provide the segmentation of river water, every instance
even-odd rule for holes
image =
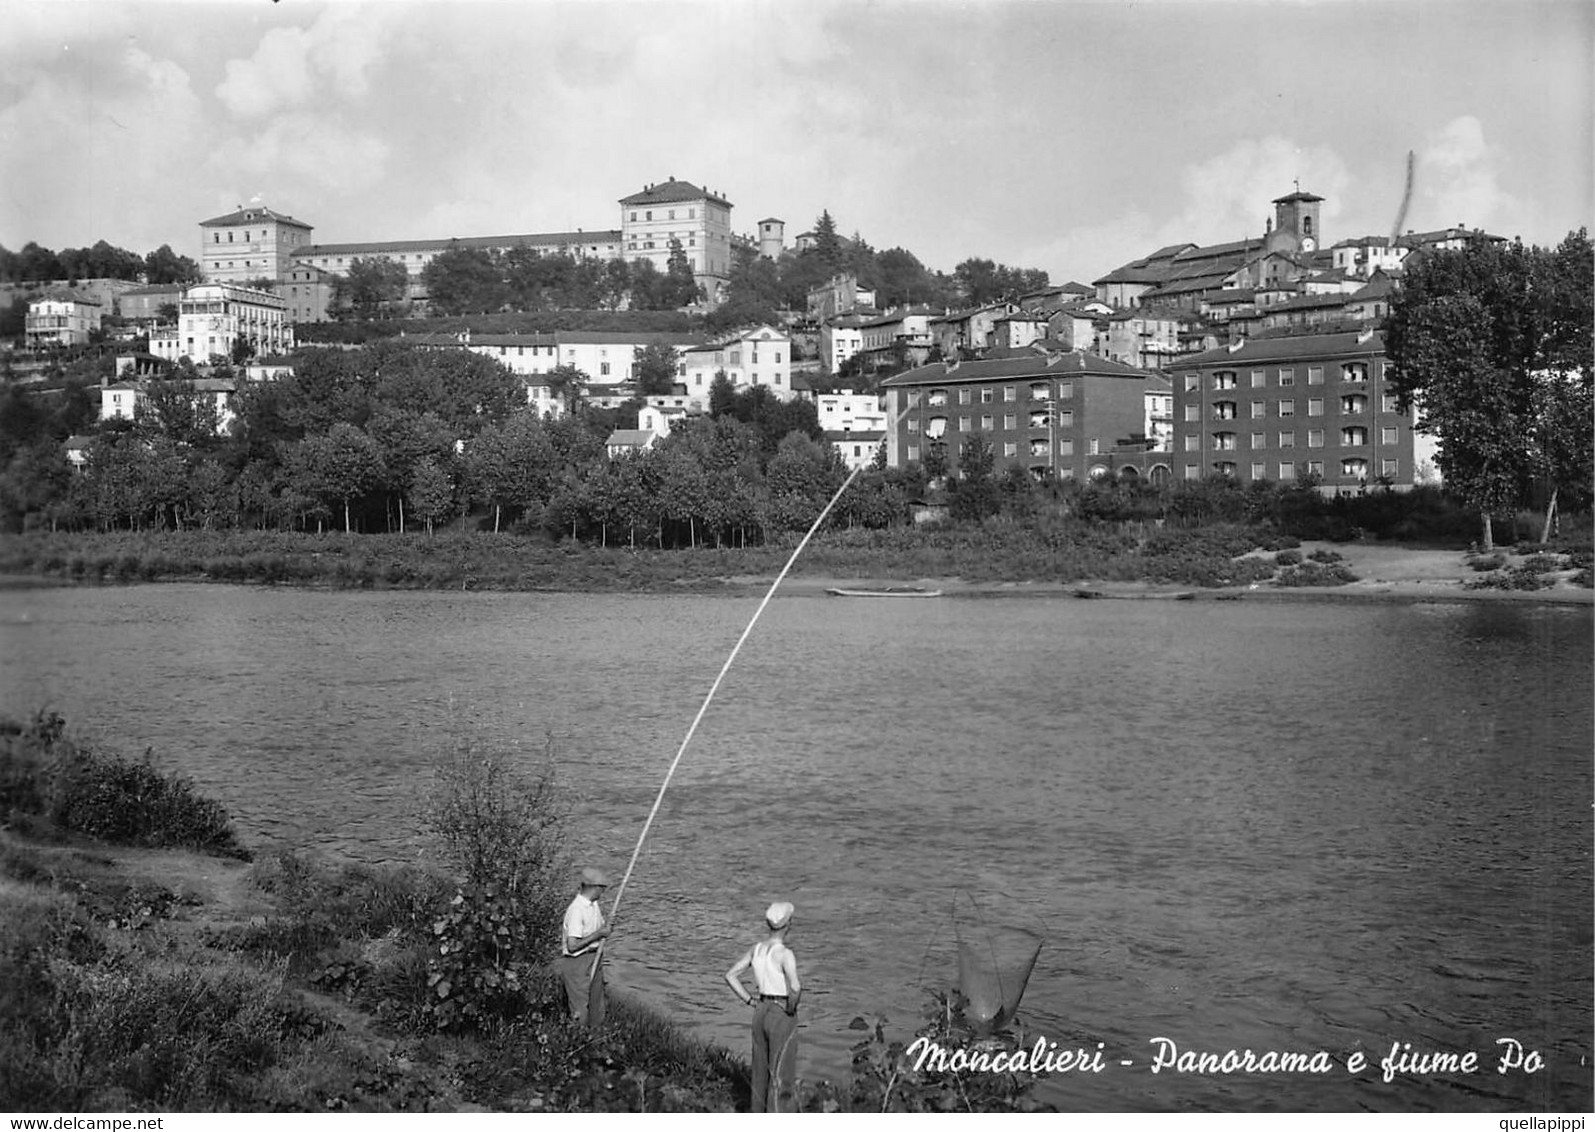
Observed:
[[[1069,1110],[1588,1110],[1592,1103],[1592,617],[1588,606],[1096,601],[1025,597],[866,602],[795,594],[770,603],[689,746],[628,889],[612,951],[612,981],[667,1009],[697,1034],[742,1049],[747,1017],[719,976],[757,935],[763,906],[784,897],[799,908],[791,940],[806,984],[801,1073],[844,1077],[854,1015],[881,1015],[904,1038],[919,1024],[930,989],[951,983],[956,965],[954,906],[1047,935],[1020,1012],[1026,1037],[1101,1054],[1102,1071],[1050,1078],[1041,1095]],[[78,731],[134,755],[149,747],[227,805],[251,845],[298,845],[369,862],[416,859],[416,815],[434,758],[462,740],[495,745],[536,769],[551,744],[578,857],[621,873],[669,763],[759,597],[320,592],[217,585],[0,591],[0,710],[17,716],[52,706]],[[1331,1072],[1200,1074],[1152,1067],[1157,1037],[1184,1051],[1327,1052]],[[1393,1042],[1419,1053],[1478,1053],[1475,1072],[1382,1074]],[[1544,1059],[1538,1072],[1496,1072],[1505,1038]]]

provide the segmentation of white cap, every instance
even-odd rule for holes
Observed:
[[[795,911],[794,906],[788,902],[781,901],[771,904],[766,912],[766,921],[771,929],[778,930],[787,926]]]

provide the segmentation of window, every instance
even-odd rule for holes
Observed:
[[[1368,431],[1365,427],[1355,426],[1340,429],[1340,442],[1342,447],[1356,447],[1365,446],[1368,442]]]
[[[993,416],[989,414],[983,414],[981,417],[981,429],[988,432],[992,431],[993,427]]]
[[[914,461],[919,459],[919,447],[911,444],[906,447],[906,458],[910,461]]]
[[[919,431],[919,422],[917,418],[913,417],[909,417],[907,421],[907,427],[909,432],[915,432]]]
[[[971,423],[971,418],[967,415],[961,415],[958,419],[958,430],[965,432],[970,431]]]
[[[645,220],[652,221],[652,210],[645,211]]]
[[[630,214],[630,221],[635,222],[637,218],[637,213],[633,210]]]
[[[930,407],[942,407],[946,405],[948,398],[946,389],[934,389],[929,392],[927,403]]]
[[[1216,391],[1232,390],[1236,388],[1236,374],[1228,370],[1214,373],[1212,387]]]
[[[676,210],[672,209],[668,211],[668,219],[673,220],[676,218]]]
[[[1254,432],[1250,434],[1250,447],[1254,450],[1263,449],[1266,445],[1266,438],[1264,433],[1260,432]]]
[[[1351,383],[1363,383],[1367,381],[1368,369],[1367,363],[1361,362],[1353,362],[1342,365],[1342,380]]]
[[[1308,384],[1313,385],[1322,384],[1324,380],[1324,371],[1322,366],[1308,366]]]
[[[1186,374],[1184,377],[1184,391],[1188,393],[1200,391],[1200,376],[1197,374]]]
[[[1200,478],[1199,466],[1195,464],[1186,464],[1184,471],[1185,478],[1188,480],[1195,480]]]
[[[1100,443],[1098,438],[1093,438],[1088,441],[1088,455],[1099,455]]]
[[[1058,443],[1059,454],[1063,456],[1072,456],[1074,453],[1074,443],[1072,439],[1061,439]]]
[[[1380,429],[1380,440],[1382,445],[1396,445],[1399,441],[1399,429],[1395,427],[1385,427]]]
[[[782,355],[780,351],[776,351],[774,355],[774,360],[776,364],[780,364],[782,361]]]
[[[1214,451],[1232,451],[1236,449],[1236,434],[1231,432],[1215,432],[1212,436]]]
[[[1285,461],[1278,464],[1278,478],[1282,481],[1295,479],[1295,462]]]
[[[1184,438],[1184,450],[1189,452],[1200,451],[1200,437],[1193,434],[1187,434]]]
[[[1057,415],[1057,422],[1059,427],[1067,427],[1072,428],[1074,425],[1074,414],[1073,410],[1060,410]]]
[[[1341,414],[1361,414],[1367,410],[1368,398],[1360,393],[1341,397]]]
[[[1073,399],[1074,385],[1070,382],[1065,382],[1060,384],[1058,391],[1058,397],[1061,399]]]
[[[1278,383],[1279,387],[1292,387],[1294,384],[1294,377],[1293,370],[1285,369],[1281,369],[1278,375]]]
[[[994,402],[994,390],[990,388],[982,388],[980,392],[981,403],[985,404]]]
[[[1029,395],[1031,401],[1044,401],[1049,399],[1050,395],[1050,391],[1049,386],[1045,383],[1035,383],[1030,386],[1030,391]]]
[[[958,400],[959,404],[966,405],[971,403],[971,390],[967,387],[958,389]]]
[[[1308,431],[1308,448],[1321,448],[1324,444],[1324,432],[1320,429],[1313,429]]]
[[[611,371],[609,362],[600,362],[600,376],[609,376]]]
[[[1294,417],[1294,400],[1290,399],[1284,399],[1279,402],[1279,417]]]
[[[1367,460],[1360,458],[1346,458],[1341,461],[1341,475],[1361,479],[1365,479],[1367,475]]]
[[[935,416],[928,421],[925,430],[925,435],[933,439],[941,436],[945,433],[948,421],[945,416]]]
[[[1253,481],[1266,479],[1266,465],[1261,462],[1253,462],[1250,467],[1250,476]]]
[[[1017,442],[1005,442],[1004,447],[1004,457],[1013,457],[1017,455]]]
[[[1031,439],[1029,447],[1029,453],[1033,457],[1049,455],[1048,442],[1044,439]]]
[[[1017,390],[1015,386],[1005,386],[1003,392],[1003,398],[1005,402],[1012,402],[1017,400]]]
[[[1387,394],[1382,396],[1381,401],[1381,411],[1387,413],[1399,412],[1398,403],[1398,397]]]
[[[1295,445],[1295,434],[1293,430],[1281,431],[1278,435],[1278,446],[1282,448],[1293,448]]]
[[[1307,465],[1307,475],[1320,478],[1324,475],[1324,464],[1320,461],[1309,461]]]
[[[1224,461],[1218,461],[1213,463],[1213,470],[1217,473],[1225,476],[1234,477],[1237,472],[1237,466],[1234,462]]]
[[[1199,404],[1186,404],[1184,419],[1188,422],[1200,421],[1201,408]]]
[[[1395,478],[1399,472],[1399,460],[1392,458],[1381,459],[1381,476],[1389,478]]]
[[[1029,416],[1029,426],[1032,428],[1043,428],[1048,427],[1051,422],[1051,416],[1046,410],[1037,410],[1031,412]]]
[[[1012,430],[1017,427],[1016,420],[1016,415],[1011,413],[1004,416],[1004,424],[1003,426],[1005,430]]]
[[[1259,370],[1252,370],[1250,376],[1251,388],[1263,388],[1265,385],[1265,371]]]
[[[1212,418],[1216,420],[1234,420],[1237,415],[1237,403],[1230,401],[1222,401],[1213,403],[1212,410]]]
[[[1255,419],[1266,417],[1266,403],[1262,401],[1253,401],[1251,404],[1251,417]]]

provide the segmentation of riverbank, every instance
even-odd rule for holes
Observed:
[[[1334,593],[1339,600],[1525,600],[1584,603],[1591,601],[1588,546],[1484,559],[1464,551],[1405,547],[1368,541],[1307,543],[1254,528],[1220,526],[1181,530],[1155,528],[1132,535],[1096,526],[1044,532],[1017,528],[824,532],[791,567],[782,592],[810,595],[838,587],[921,585],[954,596],[1077,594],[1081,596],[1221,598]],[[792,554],[789,546],[679,550],[604,548],[532,537],[458,532],[434,538],[423,535],[329,535],[189,531],[89,534],[32,534],[0,538],[0,587],[63,583],[212,582],[340,589],[441,589],[540,592],[713,592],[767,589]]]

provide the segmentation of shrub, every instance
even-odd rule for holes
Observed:
[[[1297,550],[1286,550],[1275,554],[1274,560],[1277,565],[1282,567],[1299,565],[1302,561],[1302,554]]]
[[[1467,562],[1470,568],[1477,572],[1486,572],[1500,569],[1505,566],[1507,560],[1505,555],[1501,553],[1494,553],[1489,555],[1468,555]]]
[[[1276,579],[1276,585],[1287,587],[1330,587],[1348,584],[1360,580],[1346,566],[1338,564],[1323,564],[1313,560],[1281,571]]]
[[[1344,557],[1337,552],[1323,549],[1312,551],[1308,558],[1313,562],[1325,565],[1329,565],[1342,562]]]
[[[217,802],[199,795],[188,779],[155,769],[147,750],[143,762],[131,762],[118,755],[102,755],[65,736],[65,721],[54,712],[37,714],[29,725],[0,720],[0,812],[16,810],[45,816],[61,829],[115,842],[145,846],[177,846],[242,857],[248,855],[238,844],[226,810]]]

